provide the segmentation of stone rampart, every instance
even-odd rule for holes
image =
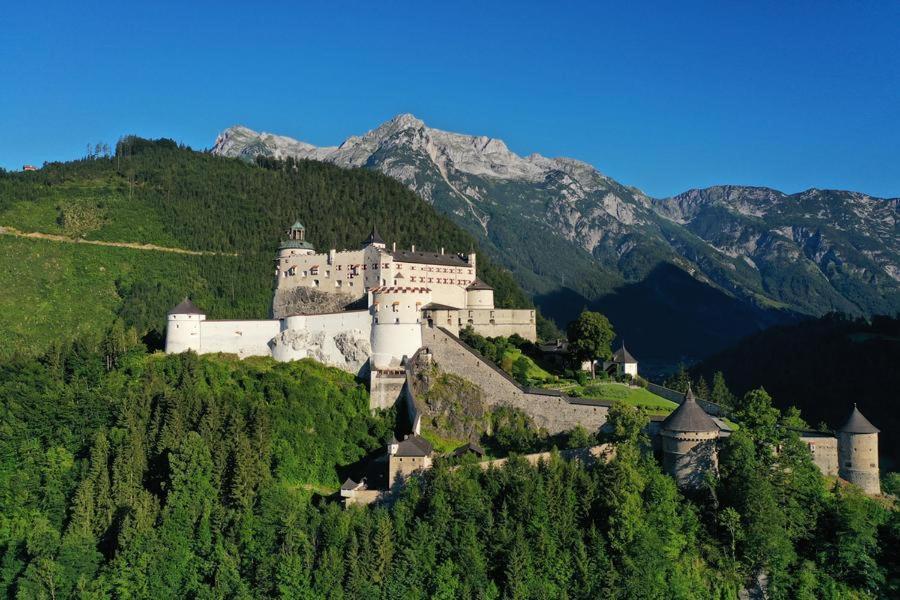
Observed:
[[[484,393],[486,403],[490,406],[508,406],[520,409],[532,417],[536,424],[552,434],[570,430],[579,425],[590,431],[597,431],[606,421],[610,403],[598,400],[571,398],[560,392],[531,388],[523,388],[505,372],[484,359],[455,336],[442,328],[424,325],[422,329],[424,347],[430,351],[434,362],[440,370],[457,375],[479,386]]]
[[[231,320],[225,321],[205,320],[200,322],[200,348],[198,353],[233,353],[242,358],[250,356],[267,356],[271,354],[270,343],[279,332],[280,324],[278,320]]]

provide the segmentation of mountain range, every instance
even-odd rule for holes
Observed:
[[[260,156],[324,161],[344,167],[374,169],[400,181],[479,238],[484,248],[508,268],[545,314],[562,326],[584,307],[602,310],[645,363],[660,366],[696,360],[732,344],[741,337],[770,326],[835,311],[861,316],[900,311],[900,199],[879,199],[855,192],[812,189],[794,195],[763,187],[723,186],[689,190],[674,197],[656,199],[609,177],[587,163],[569,158],[549,158],[536,154],[521,157],[496,138],[453,133],[431,128],[412,115],[402,114],[361,136],[352,136],[336,147],[318,147],[298,140],[235,126],[219,134],[211,153],[250,160]]]

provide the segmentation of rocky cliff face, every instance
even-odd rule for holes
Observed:
[[[511,152],[501,140],[436,130],[409,114],[399,116],[360,137],[350,137],[337,147],[317,147],[285,137],[232,126],[217,138],[213,153],[248,159],[258,155],[322,160],[343,166],[376,169],[402,182],[478,236],[486,248],[510,269],[525,289],[533,294],[544,312],[564,323],[585,305],[605,309],[638,350],[645,338],[659,348],[661,337],[695,336],[725,342],[782,319],[785,313],[819,314],[833,310],[862,314],[900,311],[900,228],[898,218],[900,200],[880,200],[857,193],[814,190],[792,195],[765,188],[726,186],[691,191],[660,201],[611,179],[588,164],[568,158],[549,158],[536,154],[523,157]],[[697,299],[671,287],[673,278],[664,265],[673,266],[690,279],[712,290],[702,307],[690,305]],[[726,312],[720,323],[741,321],[723,336],[721,329],[705,331],[704,313]],[[658,297],[663,309],[635,314],[631,306],[646,296]],[[692,322],[692,330],[679,329],[672,321]]]

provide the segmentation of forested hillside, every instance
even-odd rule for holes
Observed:
[[[814,425],[823,422],[832,428],[841,426],[855,403],[881,431],[880,442],[882,457],[894,471],[900,463],[900,349],[900,317],[876,317],[870,320],[851,318],[839,315],[830,315],[821,319],[805,321],[796,325],[773,328],[748,338],[736,346],[705,361],[691,371],[710,378],[714,372],[721,371],[732,390],[740,393],[762,386],[781,402],[783,407],[796,406]]]
[[[299,218],[307,227],[308,236],[318,249],[357,247],[375,224],[386,240],[401,245],[464,252],[478,248],[474,239],[420,200],[404,186],[381,174],[306,161],[286,163],[266,161],[260,166],[180,148],[173,142],[126,138],[118,144],[116,156],[50,164],[35,172],[16,173],[0,172],[0,227],[111,242],[137,242],[219,254],[199,256],[122,248],[80,245],[0,235],[0,330],[5,338],[0,354],[39,353],[56,341],[92,332],[99,335],[118,317],[157,344],[162,336],[166,311],[187,294],[214,318],[266,318],[270,309],[274,252],[285,227]],[[530,304],[510,276],[483,255],[479,257],[480,276],[495,288],[498,306],[525,306]]]
[[[608,464],[585,465],[555,458],[537,468],[515,459],[502,469],[485,471],[470,465],[453,471],[444,462],[402,491],[392,506],[343,510],[326,496],[338,487],[337,469],[382,448],[394,424],[390,414],[369,415],[366,390],[345,373],[305,361],[290,364],[210,356],[146,354],[133,333],[116,326],[96,346],[80,342],[35,359],[0,361],[0,596],[22,598],[482,598],[731,598],[759,572],[769,575],[769,598],[896,598],[900,513],[852,489],[823,482],[805,447],[788,428],[798,420],[772,409],[765,394],[753,393],[737,416],[745,426],[723,444],[720,476],[696,496],[682,496],[642,442],[640,431],[646,420],[636,409],[620,406],[611,413],[617,457]]]

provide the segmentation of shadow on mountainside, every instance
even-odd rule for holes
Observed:
[[[731,296],[694,278],[680,268],[669,263],[660,263],[641,281],[625,285],[594,300],[589,300],[567,287],[536,297],[535,301],[545,315],[553,319],[563,327],[585,308],[601,312],[610,319],[619,338],[626,341],[628,347],[642,364],[641,371],[652,376],[674,368],[680,363],[688,365],[733,345],[742,338],[775,325],[796,322],[806,317],[791,311],[765,309]]]
[[[880,438],[882,466],[896,469],[900,462],[900,400],[897,396],[900,380],[900,317],[873,316],[871,322],[834,315],[827,315],[822,318],[768,329],[742,340],[736,345],[708,358],[691,370],[692,374],[709,377],[716,371],[722,371],[731,390],[738,394],[762,386],[770,393],[778,407],[796,406],[812,427],[823,421],[829,428],[841,427],[855,403],[870,421],[882,432]]]

